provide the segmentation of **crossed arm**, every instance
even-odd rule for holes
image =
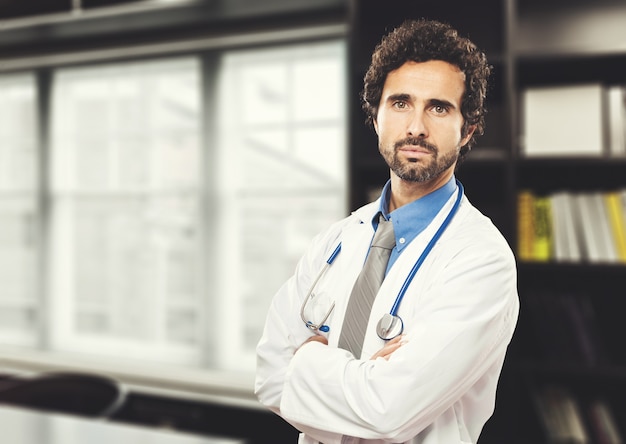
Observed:
[[[388,360],[392,353],[404,344],[403,339],[405,335],[400,335],[386,342],[384,346],[373,355],[369,359],[374,360],[380,357],[381,358]],[[327,338],[321,335],[315,335],[308,338],[300,347],[310,342],[319,342],[325,345],[328,345],[328,341]]]

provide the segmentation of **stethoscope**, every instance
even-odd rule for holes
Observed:
[[[424,261],[449,224],[458,209],[464,193],[464,188],[460,182],[456,180],[458,191],[456,201],[448,214],[423,251],[422,253],[408,274],[393,304],[389,313],[385,313],[378,322],[376,330],[379,337],[384,340],[390,340],[401,334],[404,326],[403,321],[397,313],[401,302],[411,282]],[[334,301],[319,324],[306,320],[304,313],[307,304],[312,297],[315,287],[320,279],[332,264],[341,251],[341,241],[329,256],[321,270],[311,286],[305,299],[301,307],[300,315],[307,328],[314,331],[327,332],[331,329],[325,323],[335,307]]]

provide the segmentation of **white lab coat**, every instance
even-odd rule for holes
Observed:
[[[257,348],[257,371],[255,391],[259,401],[301,431],[299,443],[410,443],[430,444],[475,443],[484,425],[494,411],[496,387],[507,349],[517,321],[519,307],[515,261],[511,249],[495,226],[464,197],[456,215],[422,265],[400,304],[399,313],[403,320],[406,343],[391,355],[389,360],[368,358],[383,346],[374,329],[383,314],[389,312],[408,273],[452,206],[456,197],[455,192],[431,224],[407,246],[385,278],[373,306],[360,361],[337,344],[347,303],[354,282],[362,267],[373,233],[370,221],[379,207],[377,202],[366,205],[317,236],[299,263],[294,274],[277,292],[269,309],[263,334]],[[328,346],[313,341],[299,348],[313,332],[306,328],[300,316],[301,304],[327,258],[341,240],[342,250],[315,288],[313,301],[307,305],[307,319],[318,323],[333,300],[336,304],[329,319]]]

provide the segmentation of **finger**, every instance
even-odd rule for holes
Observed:
[[[404,338],[404,334],[390,340],[386,342],[384,346],[373,355],[369,358],[373,360],[379,357],[386,359],[388,359],[390,355],[394,352],[405,343]]]
[[[391,355],[394,352],[402,345],[401,343],[397,343],[395,344],[391,344],[387,346],[386,346],[382,349],[381,350],[381,354],[385,356]]]

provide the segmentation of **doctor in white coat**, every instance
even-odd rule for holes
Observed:
[[[390,169],[390,178],[377,201],[364,206],[318,235],[299,262],[293,276],[278,290],[269,309],[263,334],[257,346],[257,372],[255,388],[259,401],[301,431],[299,443],[415,443],[429,444],[476,443],[484,425],[494,412],[496,390],[505,355],[516,325],[519,310],[515,259],[509,246],[495,226],[470,203],[453,171],[484,128],[484,97],[490,70],[483,53],[449,26],[435,21],[409,20],[386,36],[375,50],[365,81],[362,104],[379,140],[379,150]],[[381,214],[393,223],[395,242],[385,277],[373,303],[360,357],[337,346],[352,288],[365,260]],[[379,319],[395,315],[401,319],[383,340],[377,332]]]

